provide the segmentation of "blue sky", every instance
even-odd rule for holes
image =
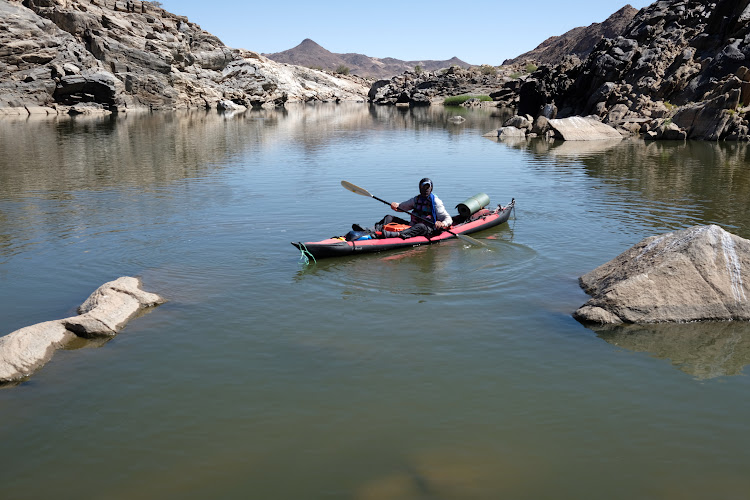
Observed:
[[[297,46],[304,38],[310,38],[331,52],[340,53],[352,52],[380,58],[389,57],[410,61],[425,60],[445,60],[455,56],[469,63],[500,65],[503,61],[535,48],[548,37],[562,34],[575,27],[601,22],[628,3],[638,9],[650,5],[652,1],[595,0],[538,0],[531,2],[520,0],[476,0],[468,3],[443,1],[419,2],[384,0],[374,2],[285,0],[278,3],[229,0],[162,0],[163,7],[173,13],[186,16],[207,31],[219,37],[227,46],[265,53],[279,52]]]

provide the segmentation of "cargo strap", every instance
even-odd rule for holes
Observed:
[[[305,263],[303,264],[308,265],[309,265],[310,259],[311,257],[314,263],[316,263],[316,259],[315,258],[309,251],[304,244],[300,242],[298,247],[300,250],[301,254],[300,261]]]

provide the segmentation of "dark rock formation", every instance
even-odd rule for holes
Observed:
[[[582,62],[575,54],[566,56],[557,66],[543,66],[533,73],[514,80],[498,78],[484,89],[500,106],[516,108],[518,115],[530,115],[534,121],[549,105],[556,109],[559,118],[592,115],[616,128],[624,135],[642,134],[649,139],[750,140],[750,69],[750,0],[720,0],[713,2],[694,0],[660,0],[638,12],[619,37],[602,39]],[[420,84],[439,89],[438,95],[468,93],[466,85],[451,87],[452,81],[444,76],[430,78],[411,78],[407,81],[392,80],[388,86],[381,85],[372,101],[385,104],[396,102],[395,95],[414,96]]]
[[[700,1],[667,1],[661,0],[640,11],[622,35],[614,39],[603,39],[582,64],[541,69],[530,77],[542,82],[534,99],[556,104],[562,116],[595,114],[608,122],[610,113],[617,105],[622,108],[613,124],[627,128],[627,124],[640,123],[642,132],[657,130],[668,119],[680,127],[688,138],[708,140],[729,139],[747,139],[747,116],[739,103],[750,102],[750,74],[745,66],[750,64],[750,17],[747,13],[750,0],[723,0],[710,4]]]

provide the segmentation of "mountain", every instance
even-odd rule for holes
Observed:
[[[538,65],[549,65],[553,66],[561,63],[566,56],[574,55],[583,60],[603,38],[615,38],[623,33],[638,12],[635,8],[628,4],[613,14],[601,23],[594,23],[586,27],[577,27],[559,36],[550,37],[534,49],[518,56],[504,61],[502,65],[509,65],[519,63],[532,62]]]
[[[405,61],[393,58],[375,58],[356,53],[332,53],[312,40],[307,38],[294,48],[285,51],[262,55],[276,62],[297,65],[312,68],[317,68],[330,71],[337,71],[341,68],[348,68],[351,74],[366,78],[385,79],[401,74],[407,71],[413,71],[416,66],[420,66],[424,71],[433,71],[454,66],[465,68],[472,66],[456,57],[447,60],[439,61],[435,60]]]

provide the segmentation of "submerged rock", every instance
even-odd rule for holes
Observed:
[[[79,308],[79,316],[41,323],[23,328],[0,338],[0,384],[17,382],[28,376],[47,362],[58,348],[64,347],[69,343],[79,337],[88,338],[115,336],[139,310],[166,302],[161,296],[141,290],[138,278],[122,277],[99,287]]]
[[[592,298],[573,314],[579,321],[607,324],[628,323],[681,322],[704,320],[750,320],[750,241],[731,234],[716,225],[698,226],[645,239],[607,263],[581,277],[580,284]]]

